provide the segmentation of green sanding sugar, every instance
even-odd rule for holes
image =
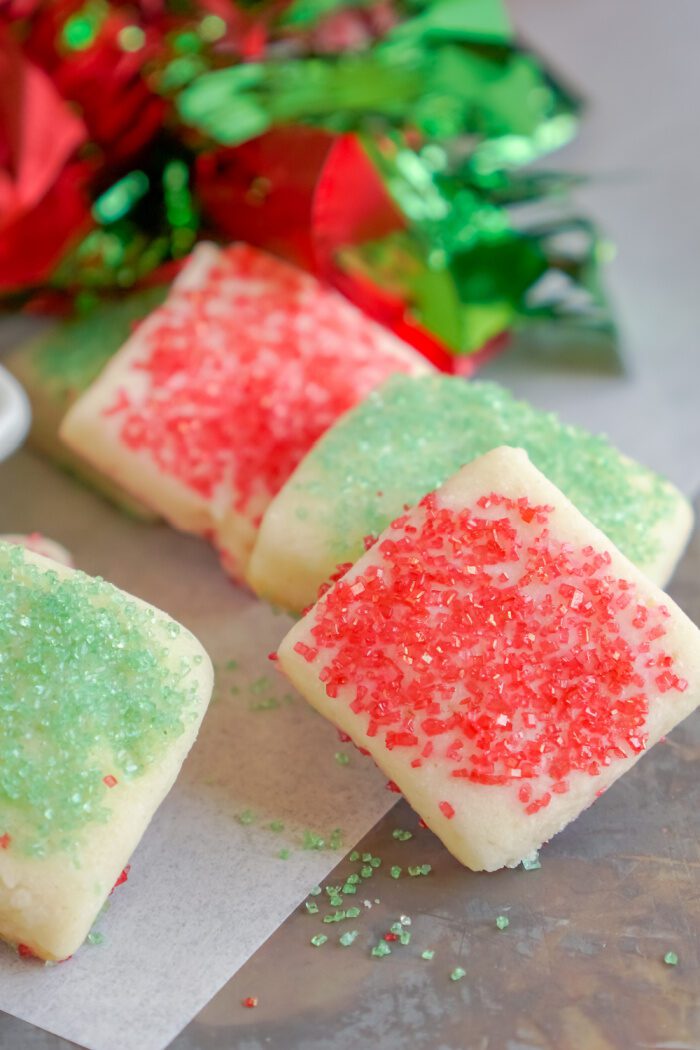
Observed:
[[[450,974],[450,979],[455,982],[463,979],[466,975],[466,971],[461,967],[456,967]]]
[[[671,966],[675,966],[679,963],[679,958],[676,952],[672,951],[668,951],[664,956],[664,964]]]
[[[509,918],[503,915],[496,916],[496,924],[497,928],[501,931],[505,930],[509,925]]]
[[[381,941],[371,949],[371,956],[379,958],[384,957],[392,953],[388,944],[385,941]]]
[[[328,941],[328,937],[323,934],[316,934],[311,938],[310,943],[316,947],[320,947]]]
[[[171,644],[180,632],[180,627],[101,580],[77,572],[65,578],[27,563],[21,548],[0,543],[0,833],[9,834],[14,848],[37,855],[74,848],[81,829],[91,822],[109,819],[108,794],[121,783],[146,771],[198,713],[198,679],[191,662],[171,658]]]
[[[136,322],[142,319],[163,301],[168,290],[165,285],[136,293],[118,301],[93,308],[83,316],[60,323],[41,336],[26,349],[33,367],[42,381],[49,383],[55,396],[67,401],[87,388],[99,374],[110,357],[120,348],[130,335]]]
[[[435,953],[434,950],[426,949],[421,953],[421,958],[426,961],[431,961],[434,957]]]
[[[363,552],[363,537],[380,533],[407,503],[413,504],[444,481],[466,463],[500,445],[523,447],[534,464],[633,561],[643,566],[659,553],[662,540],[655,528],[675,512],[680,497],[673,487],[650,471],[624,457],[603,438],[560,422],[557,417],[515,399],[506,389],[492,382],[467,382],[456,377],[435,376],[409,377],[396,375],[371,394],[321,438],[289,485],[300,501],[313,500],[315,516],[326,529],[329,552],[337,562],[354,561]],[[334,500],[327,500],[327,491],[334,491]]]
[[[342,934],[339,939],[340,944],[345,947],[352,945],[358,936],[359,932],[360,931],[355,930],[349,931]]]

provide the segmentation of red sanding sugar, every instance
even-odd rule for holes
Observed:
[[[382,561],[342,580],[320,600],[308,644],[295,647],[318,671],[328,696],[346,704],[363,719],[367,734],[380,737],[388,751],[401,750],[415,768],[418,756],[447,764],[455,781],[455,797],[439,804],[443,815],[452,818],[461,782],[510,786],[529,815],[548,805],[553,794],[567,793],[572,772],[598,775],[605,766],[645,749],[649,691],[682,692],[687,686],[661,645],[668,609],[644,605],[632,583],[609,574],[610,554],[587,546],[580,549],[557,538],[550,529],[552,508],[494,494],[459,512],[440,505],[434,495],[424,498],[416,514],[400,516],[377,546]]]
[[[259,496],[268,499],[277,492],[318,437],[342,414],[395,371],[410,372],[406,348],[341,297],[323,287],[315,279],[251,247],[238,245],[224,251],[200,288],[176,290],[140,331],[146,347],[132,367],[135,383],[119,388],[106,414],[118,418],[121,440],[133,451],[146,452],[159,468],[206,498],[213,498],[224,485],[232,485],[234,509],[242,511]]]

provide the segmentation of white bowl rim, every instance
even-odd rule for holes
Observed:
[[[0,365],[0,461],[6,458],[15,450],[25,437],[30,423],[30,409],[27,397],[22,387],[13,376]]]

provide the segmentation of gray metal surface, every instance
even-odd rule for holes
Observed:
[[[372,882],[373,906],[356,922],[361,937],[347,950],[333,943],[339,930],[301,912],[293,916],[212,1001],[175,1042],[172,1050],[352,1050],[360,1046],[444,1050],[700,1050],[700,883],[698,759],[700,755],[700,716],[694,716],[543,852],[541,871],[475,875],[460,868],[401,804],[360,846],[384,859]],[[699,85],[696,56],[700,18],[695,0],[675,0],[671,6],[648,0],[513,0],[514,19],[535,46],[550,54],[592,102],[580,139],[555,161],[599,176],[580,199],[610,232],[619,250],[610,278],[621,316],[630,371],[624,378],[565,371],[545,362],[535,368],[522,352],[503,357],[489,371],[534,401],[587,426],[606,430],[628,451],[668,474],[689,494],[700,488],[698,253],[700,229],[697,189],[700,136],[692,123]],[[8,1017],[0,1017],[0,1050],[58,1050],[72,1045]],[[700,620],[700,541],[697,537],[673,584],[673,594],[696,620]],[[371,959],[367,948],[401,913],[412,917],[412,944],[383,959]],[[391,880],[389,865],[427,862],[434,867],[428,878]],[[390,829],[400,826],[416,830],[410,843],[393,841]],[[329,943],[316,950],[307,941],[320,929],[332,931]],[[463,982],[451,983],[448,973],[459,963],[468,972]],[[666,950],[677,951],[680,965],[670,968],[661,961]],[[497,914],[508,914],[510,927],[499,933],[494,924]],[[248,995],[259,997],[258,1008],[247,1010],[240,1003]],[[436,950],[431,963],[419,958],[424,946]]]

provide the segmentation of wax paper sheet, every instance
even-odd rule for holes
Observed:
[[[128,883],[117,890],[95,927],[102,943],[86,944],[70,962],[51,967],[19,958],[8,948],[0,947],[0,1009],[96,1050],[161,1050],[272,933],[310,890],[395,801],[381,775],[295,694],[268,659],[291,622],[226,579],[206,544],[163,527],[132,522],[92,493],[24,451],[0,467],[0,533],[39,530],[65,544],[83,570],[101,576],[169,612],[199,636],[218,668],[215,696],[199,738],[172,793],[161,808],[135,854]]]

